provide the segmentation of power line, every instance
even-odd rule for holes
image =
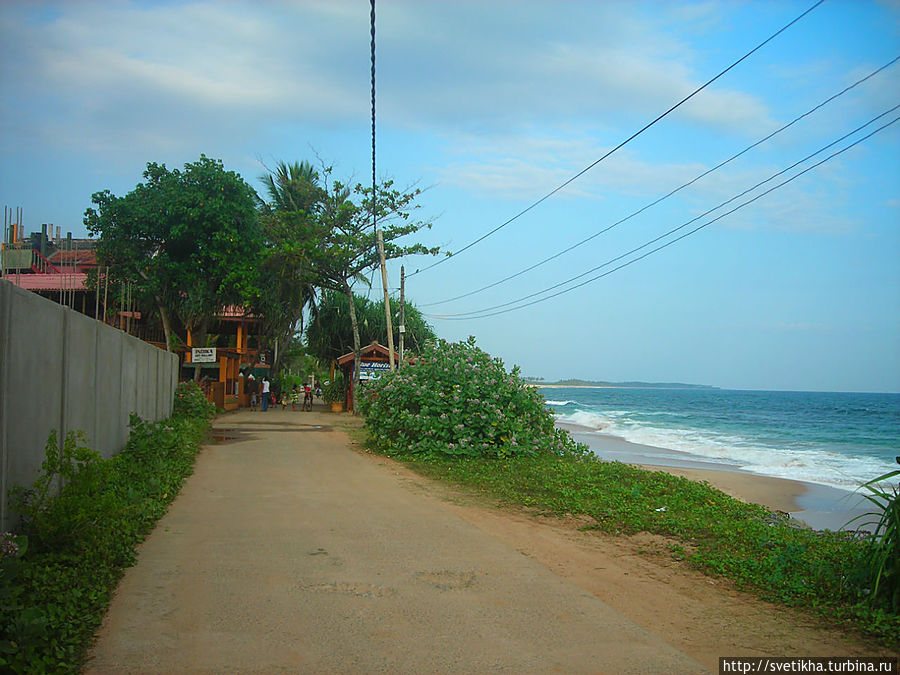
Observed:
[[[509,306],[534,297],[563,286],[622,259],[657,242],[699,220],[758,188],[768,182],[787,172],[849,137],[900,107],[898,104],[825,146],[749,188],[714,207],[640,246],[571,278],[536,292],[509,302],[475,311],[451,315],[460,317],[479,314]]]
[[[466,298],[502,284],[529,272],[577,248],[620,225],[667,199],[683,189],[692,185],[706,176],[745,154],[793,125],[849,91],[893,65],[900,59],[899,55],[889,62],[830,97],[785,125],[756,142],[661,197],[623,218],[580,241],[522,270],[497,281],[477,289],[448,299],[420,305],[424,307],[434,306]]]
[[[410,277],[433,268],[455,257],[476,245],[539,205],[583,175],[602,161],[614,153],[662,119],[745,60],[790,27],[822,4],[825,0],[818,0],[815,4],[780,29],[680,101],[592,163],[551,191],[503,223],[462,248],[450,256],[443,258],[428,266],[411,273]]]
[[[891,109],[822,149],[742,193],[736,197],[634,249],[586,272],[535,293],[501,305],[472,312],[453,315],[426,315],[433,319],[460,320],[486,318],[513,311],[551,299],[572,291],[609,275],[649,256],[687,237],[733,213],[791,182],[835,157],[851,149],[876,134],[899,121],[900,117],[897,117],[850,144],[782,182],[770,188],[711,220],[643,254],[601,274],[550,295],[513,307],[507,306],[532,298],[569,283],[620,260],[667,237],[715,210],[767,182],[837,143],[878,119],[900,108],[900,103]]]

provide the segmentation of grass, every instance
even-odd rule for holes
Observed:
[[[591,457],[561,457],[545,455],[497,460],[477,458],[396,458],[428,477],[471,488],[502,503],[531,507],[545,513],[589,516],[595,529],[614,534],[630,534],[645,531],[675,539],[671,554],[707,574],[727,578],[767,600],[806,609],[895,647],[900,641],[900,616],[883,604],[870,602],[872,580],[866,569],[873,544],[850,533],[819,532],[797,526],[788,517],[730,497],[706,483]]]

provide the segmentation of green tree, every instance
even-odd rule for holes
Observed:
[[[345,294],[327,289],[312,307],[305,335],[308,352],[325,361],[331,361],[353,350],[353,335],[347,299]],[[354,302],[361,345],[376,341],[386,345],[387,329],[382,302],[372,301],[354,293]],[[419,350],[427,343],[436,339],[433,329],[415,306],[407,303],[405,310],[406,339],[411,349]],[[391,312],[393,317],[399,317],[399,302],[391,298]],[[399,342],[399,322],[394,322],[395,342]]]
[[[269,199],[268,202],[261,201],[260,206],[265,210],[271,210],[285,212],[299,211],[308,213],[314,211],[321,196],[318,173],[311,163],[304,161],[287,164],[283,161],[279,161],[274,170],[269,170],[259,177],[265,188]]]
[[[108,190],[95,193],[92,198],[93,207],[86,210],[84,220],[89,232],[100,237],[96,250],[99,264],[109,266],[110,274],[116,279],[133,283],[141,292],[153,297],[158,306],[166,335],[167,349],[172,345],[172,315],[176,314],[195,337],[195,344],[205,344],[210,322],[225,306],[245,303],[253,291],[253,282],[262,242],[256,209],[256,193],[237,173],[225,170],[221,162],[202,155],[198,161],[186,164],[183,170],[168,170],[164,164],[148,163],[143,175],[144,181],[123,197],[117,197]]]
[[[260,177],[270,201],[259,201],[260,221],[263,227],[264,245],[256,279],[256,290],[252,305],[255,312],[260,318],[262,339],[265,346],[275,345],[280,347],[272,364],[272,375],[276,376],[281,367],[286,348],[294,339],[298,325],[302,320],[304,307],[314,297],[317,275],[310,262],[307,252],[315,244],[319,231],[316,219],[324,193],[319,184],[318,174],[309,162],[279,163]]]
[[[320,289],[341,292],[346,298],[353,339],[353,350],[358,358],[360,347],[359,328],[352,288],[355,282],[366,279],[364,274],[379,264],[375,231],[372,225],[373,199],[377,209],[375,214],[382,228],[386,260],[412,254],[437,254],[438,248],[428,248],[421,244],[401,244],[397,241],[431,224],[410,218],[420,191],[402,192],[394,189],[392,181],[385,181],[374,190],[358,184],[354,189],[338,181],[332,181],[330,166],[317,173],[306,162],[289,165],[281,162],[263,178],[271,201],[263,205],[267,241],[271,247],[270,260],[281,268],[294,270],[298,283],[308,283]]]
[[[310,263],[317,273],[319,287],[341,292],[346,296],[353,335],[353,350],[359,365],[361,344],[352,287],[357,280],[364,279],[364,273],[379,265],[379,256],[376,246],[376,233],[372,223],[373,215],[381,225],[386,260],[414,254],[437,254],[440,250],[417,243],[403,245],[397,242],[402,238],[431,227],[431,223],[411,219],[412,212],[419,207],[414,202],[422,191],[401,192],[393,188],[393,181],[384,181],[374,189],[358,184],[352,189],[338,181],[329,182],[330,169],[323,174],[324,195],[317,219],[320,230],[317,242],[308,252]],[[354,383],[358,385],[358,367],[354,376]]]

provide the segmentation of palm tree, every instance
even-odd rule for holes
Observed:
[[[316,276],[309,264],[306,252],[315,236],[313,224],[323,194],[316,169],[307,161],[288,163],[279,160],[274,170],[269,170],[260,177],[270,201],[258,200],[267,247],[258,269],[258,295],[253,308],[262,318],[262,332],[266,341],[286,345],[295,334],[297,325],[302,319],[304,306],[313,299]],[[278,371],[280,364],[277,358],[273,364],[273,374]]]
[[[320,197],[319,188],[319,176],[312,164],[304,160],[288,164],[283,161],[278,162],[274,171],[270,170],[260,176],[270,201],[264,205],[268,210],[284,212],[300,211],[309,212],[314,209]]]

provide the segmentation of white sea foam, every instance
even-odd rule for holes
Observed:
[[[759,474],[821,484],[848,490],[855,490],[863,483],[897,468],[895,464],[877,457],[853,456],[820,448],[802,447],[767,447],[744,437],[706,430],[647,426],[633,420],[627,410],[597,412],[581,409],[574,412],[555,416],[558,422],[621,438],[636,444],[672,450],[691,455],[702,461],[722,464]]]
[[[556,415],[556,421],[562,423],[596,431],[607,430],[610,424],[610,420],[606,416],[599,413],[586,410],[578,410],[577,412]]]
[[[545,402],[547,405],[556,406],[577,405],[577,401],[567,400],[563,401],[551,400],[546,400]]]

